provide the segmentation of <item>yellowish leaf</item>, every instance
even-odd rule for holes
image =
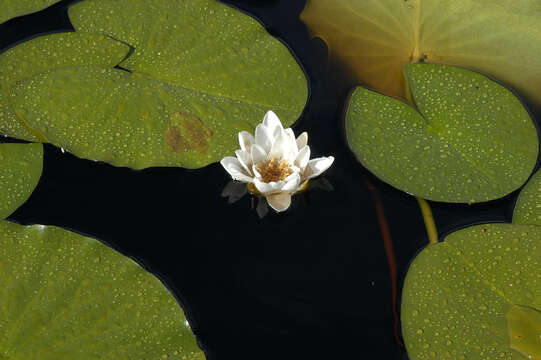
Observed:
[[[389,95],[406,98],[406,90],[402,69],[404,64],[423,60],[430,63],[440,63],[465,67],[487,74],[511,86],[536,104],[541,104],[541,1],[535,0],[514,1],[464,0],[445,1],[437,0],[308,0],[300,18],[309,26],[313,35],[322,38],[327,44],[333,57],[339,59],[362,84]]]

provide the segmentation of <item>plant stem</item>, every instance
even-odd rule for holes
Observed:
[[[436,227],[430,206],[428,202],[424,198],[416,197],[420,207],[423,217],[428,237],[429,241],[429,244],[434,244],[438,243],[438,235]]]
[[[385,251],[388,263],[391,281],[392,299],[392,309],[394,320],[394,335],[397,343],[402,347],[405,347],[400,336],[399,321],[399,316],[397,308],[397,298],[398,294],[397,277],[397,269],[395,253],[389,225],[386,217],[384,211],[383,203],[380,198],[377,190],[368,177],[363,176],[368,187],[371,192],[376,211],[377,216],[384,243]]]

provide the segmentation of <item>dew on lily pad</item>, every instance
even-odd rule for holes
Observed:
[[[9,84],[6,90],[15,115],[28,128],[35,130],[40,141],[47,141],[80,157],[138,169],[155,166],[199,168],[217,161],[235,149],[236,132],[252,129],[269,108],[275,109],[288,126],[296,121],[304,109],[308,95],[307,81],[303,71],[287,47],[269,34],[255,19],[218,1],[196,0],[177,2],[165,0],[134,2],[130,0],[96,0],[79,2],[69,8],[69,17],[78,33],[98,33],[134,50],[112,64],[77,60],[68,68],[51,65],[15,84]],[[55,58],[55,54],[69,51],[61,40],[51,45],[38,38],[22,44],[27,51],[13,49],[23,64],[27,58]],[[24,128],[3,130],[10,135],[23,138]],[[2,55],[0,55],[0,74],[2,70]],[[88,54],[90,60],[98,55]],[[119,63],[122,68],[112,68]],[[51,51],[51,46],[59,51]]]
[[[157,360],[167,358],[193,360],[206,358],[198,346],[182,310],[176,300],[160,281],[129,258],[122,255],[98,241],[52,226],[24,226],[0,220],[0,277],[2,285],[0,291],[0,359],[30,359],[34,358],[55,360],[66,359],[149,359]]]
[[[7,1],[3,0],[5,1],[0,2],[0,24],[12,18],[32,13],[43,9],[56,3],[61,0],[34,0],[12,1]]]
[[[13,137],[30,141],[48,141],[44,133],[36,129],[36,125],[30,125],[24,110],[18,111],[13,107],[14,103],[10,100],[12,86],[21,81],[32,77],[42,72],[79,66],[87,67],[92,66],[104,66],[111,67],[116,65],[129,54],[130,48],[122,43],[103,35],[88,33],[71,32],[52,34],[38,37],[9,49],[0,55],[0,133]],[[65,121],[74,119],[73,113],[71,111],[61,114]]]
[[[534,225],[492,224],[474,225],[454,232],[447,236],[443,242],[428,246],[419,253],[411,265],[405,280],[402,298],[402,330],[409,357],[413,360],[430,359],[432,350],[438,354],[449,353],[449,359],[470,358],[491,360],[499,358],[522,359],[518,349],[531,351],[531,342],[510,345],[509,334],[532,334],[524,317],[515,316],[518,312],[512,309],[517,305],[534,309],[541,308],[541,248],[538,243],[541,236],[541,227]],[[536,318],[532,318],[534,326],[538,326]]]
[[[2,143],[0,146],[0,219],[4,219],[10,215],[29,198],[34,189],[37,185],[42,173],[43,163],[43,148],[41,144],[28,144]]]
[[[538,154],[538,137],[536,128],[529,114],[520,101],[510,90],[481,74],[457,67],[428,64],[410,64],[405,66],[405,73],[417,108],[399,100],[361,87],[356,88],[348,101],[346,116],[346,133],[349,146],[362,164],[378,177],[401,190],[429,200],[460,203],[472,203],[492,200],[503,197],[524,184],[534,168]]]

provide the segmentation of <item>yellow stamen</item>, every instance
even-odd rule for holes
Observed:
[[[293,173],[289,163],[287,160],[278,160],[272,157],[271,159],[260,164],[256,166],[258,171],[261,175],[262,182],[275,182],[283,180]]]

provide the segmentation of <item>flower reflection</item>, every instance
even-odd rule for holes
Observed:
[[[333,156],[310,159],[310,149],[307,144],[308,134],[304,132],[296,138],[291,128],[284,129],[279,119],[273,111],[267,111],[262,123],[257,125],[255,132],[255,137],[245,131],[239,132],[239,141],[241,149],[235,151],[236,157],[228,156],[221,160],[221,164],[234,180],[247,184],[247,189],[253,194],[263,196],[270,207],[279,212],[284,211],[290,207],[292,194],[303,191],[308,187],[310,179],[318,176],[330,167],[334,160]],[[232,185],[228,192],[233,190],[241,185]]]
[[[221,196],[228,199],[228,203],[231,204],[236,202],[243,198],[249,192],[245,183],[237,180],[231,180],[224,188],[221,194]],[[308,202],[307,194],[309,190],[318,189],[325,191],[334,191],[334,188],[327,178],[323,177],[319,177],[306,183],[306,186],[296,193],[302,193],[304,202]],[[259,217],[262,218],[268,214],[269,208],[266,198],[263,196],[251,193],[253,196],[251,200],[252,208],[255,209]]]

